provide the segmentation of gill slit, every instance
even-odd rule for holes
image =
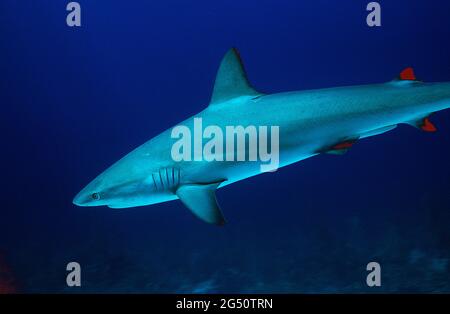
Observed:
[[[162,190],[164,190],[164,185],[161,173],[161,168],[158,173],[159,173],[159,175],[162,187]]]
[[[155,178],[153,173],[152,172],[152,177],[154,186],[156,190],[158,190],[158,186],[157,186]]]

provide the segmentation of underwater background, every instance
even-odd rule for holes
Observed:
[[[0,5],[0,70],[1,138],[0,277],[4,292],[52,292],[239,293],[450,292],[450,110],[431,117],[439,132],[428,134],[402,124],[393,132],[361,141],[344,156],[321,155],[223,188],[216,193],[228,223],[224,228],[208,225],[195,218],[179,201],[117,211],[104,207],[77,207],[71,203],[76,193],[105,168],[142,143],[208,106],[219,61],[230,47],[239,47],[252,86],[267,93],[384,82],[395,78],[404,67],[413,66],[418,78],[427,82],[450,81],[450,1],[379,1],[382,7],[382,26],[369,28],[366,23],[366,1],[343,0],[161,1],[79,1],[82,9],[82,28],[66,26],[66,0],[1,0]],[[66,286],[66,264],[75,261],[82,265],[82,287],[70,288]],[[382,287],[368,288],[366,265],[373,260],[381,264]]]

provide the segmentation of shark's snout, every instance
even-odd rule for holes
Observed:
[[[73,204],[77,205],[78,206],[94,206],[103,205],[98,203],[102,201],[101,198],[101,193],[97,192],[88,186],[87,186],[76,195],[73,200]]]
[[[92,201],[92,197],[83,191],[81,191],[75,196],[73,200],[73,204],[79,206],[90,206],[90,204]]]

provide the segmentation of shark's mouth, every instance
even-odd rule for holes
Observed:
[[[115,204],[111,204],[109,205],[105,205],[108,207],[114,209],[118,209],[125,208],[136,207],[132,205],[127,205]]]

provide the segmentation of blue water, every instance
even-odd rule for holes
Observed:
[[[69,28],[66,24],[66,1],[1,0],[0,5],[0,30],[1,178],[0,249],[21,292],[445,292],[450,292],[450,111],[440,112],[431,118],[440,131],[432,135],[404,125],[384,135],[362,141],[344,156],[321,155],[271,173],[255,177],[220,189],[217,196],[229,224],[222,228],[207,225],[192,216],[178,201],[124,210],[113,210],[102,207],[83,208],[72,205],[73,196],[94,177],[133,148],[202,109],[208,104],[219,60],[232,45],[239,48],[252,84],[265,93],[389,81],[407,66],[414,66],[418,78],[425,81],[450,81],[450,1],[382,1],[382,27],[370,28],[365,24],[367,1],[286,0],[230,1],[82,1],[82,28]],[[66,287],[66,263],[77,260],[82,266],[82,288]],[[382,287],[366,287],[366,265],[373,260],[382,265]]]

